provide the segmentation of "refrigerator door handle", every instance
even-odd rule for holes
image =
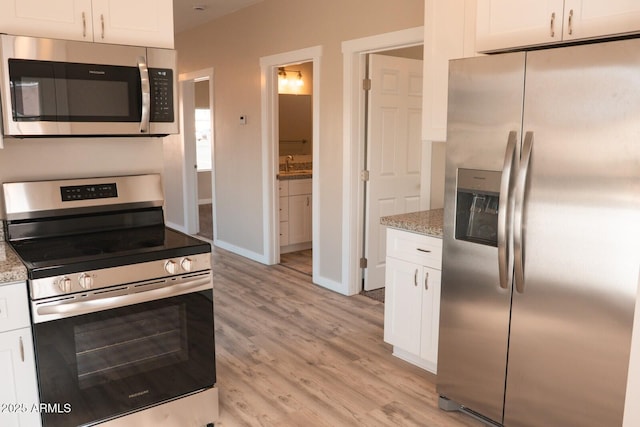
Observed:
[[[512,183],[513,167],[516,160],[517,144],[517,132],[512,130],[509,134],[505,155],[501,179],[500,194],[498,210],[498,228],[497,232],[498,252],[498,260],[500,287],[507,290],[511,281],[512,265],[510,262],[511,256],[510,244],[511,242],[509,233],[511,218],[510,206]]]
[[[525,135],[523,146],[523,152],[520,165],[520,170],[517,178],[515,198],[514,217],[514,225],[513,229],[514,237],[514,252],[515,274],[515,285],[517,292],[524,293],[524,267],[525,255],[523,245],[523,226],[524,204],[525,192],[530,162],[533,143],[533,132],[529,131]]]

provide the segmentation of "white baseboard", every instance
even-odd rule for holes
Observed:
[[[263,254],[261,254],[248,250],[218,239],[214,239],[214,244],[215,246],[228,251],[244,257],[263,264],[268,265],[267,257]]]
[[[165,225],[170,228],[180,231],[184,233],[187,233],[186,228],[182,225],[170,222],[171,221],[165,221]]]
[[[348,291],[348,287],[343,284],[343,283],[335,281],[331,279],[314,274],[313,277],[313,283],[335,292],[339,293],[346,296],[351,296]]]
[[[310,241],[308,242],[307,242],[295,244],[283,246],[280,247],[280,254],[284,254],[294,252],[310,249],[312,249],[312,242]]]
[[[407,362],[419,367],[432,373],[437,375],[437,365],[418,356],[408,352],[395,346],[393,348],[393,355]]]

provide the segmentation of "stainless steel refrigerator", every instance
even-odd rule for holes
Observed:
[[[640,38],[457,60],[450,62],[443,269],[437,387],[441,409],[462,409],[504,426],[618,426],[622,424],[633,318],[640,263]]]

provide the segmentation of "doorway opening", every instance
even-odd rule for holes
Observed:
[[[365,205],[366,157],[365,153],[366,105],[362,82],[367,76],[367,55],[391,50],[421,46],[424,40],[424,27],[415,27],[407,29],[343,42],[342,46],[344,69],[344,93],[343,114],[344,145],[343,158],[344,163],[343,186],[343,221],[345,232],[342,245],[344,258],[342,273],[342,281],[345,285],[345,294],[350,295],[362,292],[364,271],[361,265],[370,262],[364,257]],[[421,151],[421,198],[428,202],[429,184],[425,185],[425,176],[429,176],[429,161],[425,161],[430,154],[430,149]],[[375,248],[380,254],[385,251],[381,243]],[[428,208],[422,202],[420,209]]]
[[[278,136],[279,226],[280,264],[296,271],[312,276],[312,209],[313,145],[318,142],[313,140],[313,62],[292,63],[278,67]]]
[[[183,143],[183,178],[185,232],[212,241],[216,239],[215,168],[213,90],[213,69],[206,69],[191,73],[180,75],[182,112],[181,122]]]
[[[198,218],[198,235],[212,241],[214,239],[213,228],[212,167],[212,136],[211,107],[209,97],[209,86],[211,83],[208,79],[195,81],[195,136],[196,152],[197,190]]]
[[[386,227],[380,224],[380,217],[418,211],[421,205],[421,154],[422,90],[423,49],[422,44],[410,47],[380,51],[366,55],[367,78],[370,82],[364,96],[364,159],[363,170],[367,171],[367,178],[363,183],[363,228],[362,251],[364,259],[362,275],[362,292],[366,295],[370,292],[377,296],[385,286],[386,254]]]
[[[319,157],[319,73],[322,48],[318,46],[261,58],[262,86],[262,98],[264,198],[264,253],[269,264],[279,264],[283,255],[296,252],[304,262],[304,272],[311,275],[311,280],[316,283],[319,255],[318,206],[316,202],[319,190],[320,170],[317,166]],[[290,86],[285,91],[284,86]]]

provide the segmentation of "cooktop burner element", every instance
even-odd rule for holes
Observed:
[[[163,226],[155,226],[132,229],[39,239],[31,239],[12,242],[13,247],[28,268],[30,280],[48,276],[64,274],[82,270],[113,267],[120,265],[195,254],[211,251],[208,243]]]

